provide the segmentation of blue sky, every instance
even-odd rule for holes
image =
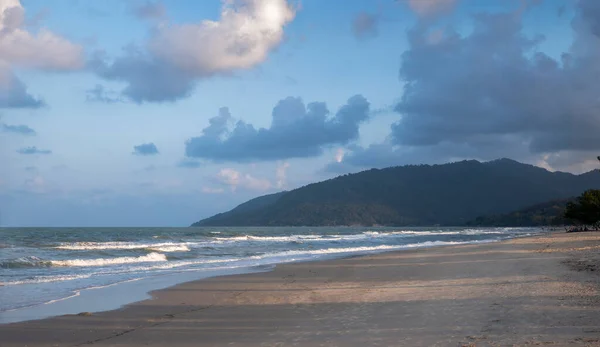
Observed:
[[[369,168],[422,163],[441,163],[465,159],[491,160],[505,156],[551,169],[579,173],[595,168],[600,124],[595,74],[600,70],[599,36],[600,10],[594,1],[542,0],[400,0],[296,1],[274,0],[200,1],[178,0],[166,1],[0,0],[0,207],[0,226],[184,226],[258,196]]]

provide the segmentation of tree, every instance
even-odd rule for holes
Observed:
[[[589,190],[580,195],[575,202],[568,202],[565,213],[565,218],[572,220],[585,226],[593,226],[597,231],[600,226],[600,190]]]

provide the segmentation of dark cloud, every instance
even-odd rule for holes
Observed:
[[[115,91],[107,90],[104,86],[97,83],[95,87],[86,91],[86,100],[89,102],[115,103],[124,101]]]
[[[25,125],[12,125],[2,124],[2,128],[4,132],[8,132],[26,135],[34,135],[36,134],[35,130]]]
[[[600,149],[600,86],[597,82],[600,77],[600,2],[593,0],[582,0],[572,24],[575,35],[569,50],[558,59],[548,56],[538,49],[544,37],[527,37],[523,32],[519,13],[475,15],[473,31],[463,36],[451,29],[440,30],[421,21],[408,34],[410,48],[402,55],[400,78],[405,83],[402,97],[394,109],[402,118],[392,126],[391,133],[384,142],[366,147],[348,147],[342,161],[329,164],[324,170],[332,172],[348,172],[360,168],[426,163],[437,163],[465,159],[489,160],[506,157],[549,167],[579,171],[590,167],[590,161]]]
[[[128,85],[121,93],[136,103],[175,101],[189,96],[195,85],[193,77],[188,73],[170,64],[131,46],[126,49],[124,55],[110,62],[101,54],[97,54],[89,63],[90,68],[103,78],[108,80],[124,82]]]
[[[184,159],[177,164],[178,167],[183,168],[188,168],[193,169],[202,167],[202,163],[198,161],[192,160]]]
[[[580,0],[578,3],[581,15],[585,23],[594,35],[600,36],[600,2],[593,0]]]
[[[334,145],[344,145],[358,138],[360,124],[369,118],[369,103],[362,95],[357,95],[350,98],[333,117],[329,117],[329,111],[323,102],[314,102],[307,105],[299,98],[289,97],[280,101],[274,108],[272,114],[272,122],[270,128],[263,128],[257,129],[252,125],[240,120],[236,123],[232,131],[228,131],[228,126],[233,120],[227,108],[222,108],[218,116],[210,119],[210,125],[203,130],[203,135],[189,139],[186,143],[186,156],[191,157],[209,159],[215,161],[236,161],[269,160],[317,156],[321,154],[324,148]]]
[[[153,143],[145,143],[147,144],[142,144],[135,146],[134,145],[134,150],[131,154],[143,156],[155,155],[159,154],[159,152],[155,144]]]
[[[600,42],[597,37],[578,31],[573,50],[562,55],[562,62],[536,50],[542,38],[528,38],[523,34],[520,19],[516,14],[505,14],[483,14],[475,16],[475,25],[472,34],[463,37],[449,29],[440,34],[419,26],[409,34],[410,49],[403,54],[400,74],[405,83],[403,96],[396,109],[402,116],[401,120],[392,126],[392,142],[397,145],[410,146],[431,146],[445,143],[466,144],[473,143],[482,136],[518,135],[532,153],[542,153],[566,150],[600,150],[600,100],[597,96],[600,88],[597,82],[600,77]],[[578,45],[585,45],[585,49],[578,50]],[[589,2],[581,1],[582,6]]]
[[[325,167],[326,172],[342,173],[354,171],[358,168],[382,168],[392,166],[426,164],[436,164],[467,159],[475,159],[485,161],[506,157],[530,163],[534,158],[527,150],[527,145],[516,135],[489,136],[483,135],[467,143],[446,143],[428,146],[400,146],[392,144],[389,137],[385,142],[372,144],[366,147],[358,146],[350,146],[346,148],[346,152],[340,162],[332,162]]]
[[[28,93],[27,88],[23,82],[17,78],[12,71],[0,68],[0,108],[39,108],[44,106],[44,102]]]
[[[359,12],[354,18],[352,22],[351,27],[353,33],[355,37],[359,39],[363,39],[372,37],[377,36],[378,31],[377,28],[379,20],[379,16],[367,13],[368,12]]]
[[[25,147],[18,150],[17,149],[17,153],[27,155],[40,154],[47,155],[52,153],[52,151],[50,150],[45,150],[39,149],[35,146],[30,146],[32,147]]]
[[[162,19],[166,17],[166,7],[159,1],[154,2],[148,1],[143,4],[139,6],[137,6],[132,9],[132,13],[137,17],[141,19],[151,20]]]

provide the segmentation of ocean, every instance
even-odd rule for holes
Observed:
[[[276,264],[299,261],[309,261],[396,250],[449,245],[489,242],[541,233],[542,229],[528,228],[383,228],[347,227],[256,227],[216,228],[0,228],[0,323],[42,318],[60,314],[108,310],[149,297],[147,292],[190,280],[229,274],[267,271]]]

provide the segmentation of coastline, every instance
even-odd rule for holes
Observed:
[[[278,264],[329,260],[394,251],[462,244],[496,242],[500,240],[541,234],[540,230],[514,228],[518,231],[503,230],[509,233],[499,238],[479,239],[479,235],[498,235],[499,231],[492,229],[479,231],[472,233],[467,229],[463,239],[453,238],[461,232],[450,228],[439,233],[427,231],[407,231],[409,236],[414,235],[427,237],[435,236],[433,240],[422,239],[411,242],[412,237],[406,237],[404,231],[393,231],[389,233],[369,230],[348,235],[350,243],[340,247],[313,247],[312,240],[319,243],[323,236],[296,234],[285,236],[255,235],[244,235],[214,240],[220,246],[222,240],[233,242],[231,247],[245,248],[243,244],[249,237],[254,242],[275,242],[279,249],[263,248],[263,257],[245,257],[236,249],[229,255],[238,254],[238,261],[229,262],[226,258],[221,265],[196,268],[178,268],[177,254],[173,263],[158,262],[158,269],[173,267],[175,271],[160,273],[149,271],[143,272],[129,278],[98,281],[92,284],[65,282],[64,284],[72,288],[61,288],[62,283],[58,282],[58,286],[52,281],[43,281],[33,289],[30,283],[25,293],[36,291],[44,296],[36,298],[26,305],[18,306],[19,300],[23,301],[18,292],[19,286],[10,286],[0,295],[0,325],[31,320],[35,320],[83,312],[95,313],[118,309],[126,305],[151,298],[151,292],[187,282],[220,276],[268,271]],[[152,247],[148,242],[136,243],[84,243],[61,244],[63,248],[80,250],[95,249],[109,249]],[[110,258],[106,254],[99,259],[97,255],[87,258],[77,254],[74,258],[74,262],[100,263],[123,259],[128,262],[133,259],[127,254],[117,254]],[[184,252],[190,251],[189,242],[179,243],[157,244],[167,251],[160,255],[165,258],[173,247],[185,247]],[[375,242],[354,244],[355,239],[376,240],[396,236],[402,244],[387,241],[383,244]],[[308,247],[281,249],[279,242],[288,242],[301,245],[308,241]],[[343,240],[347,236],[343,233],[331,235],[329,240]],[[1,300],[3,298],[10,298],[15,295],[16,303]],[[83,273],[82,278],[92,277]],[[27,277],[25,282],[36,278]],[[8,306],[15,308],[3,309]]]
[[[599,286],[600,232],[574,234],[556,233],[481,244],[437,247],[396,251],[338,259],[277,265],[273,271],[211,278],[179,284],[173,287],[152,292],[152,299],[129,304],[121,309],[81,316],[73,315],[1,325],[2,346],[36,346],[93,344],[162,345],[184,345],[205,346],[233,344],[243,346],[276,345],[375,345],[426,346],[554,343],[561,345],[600,345],[600,311],[594,308],[600,301]]]

